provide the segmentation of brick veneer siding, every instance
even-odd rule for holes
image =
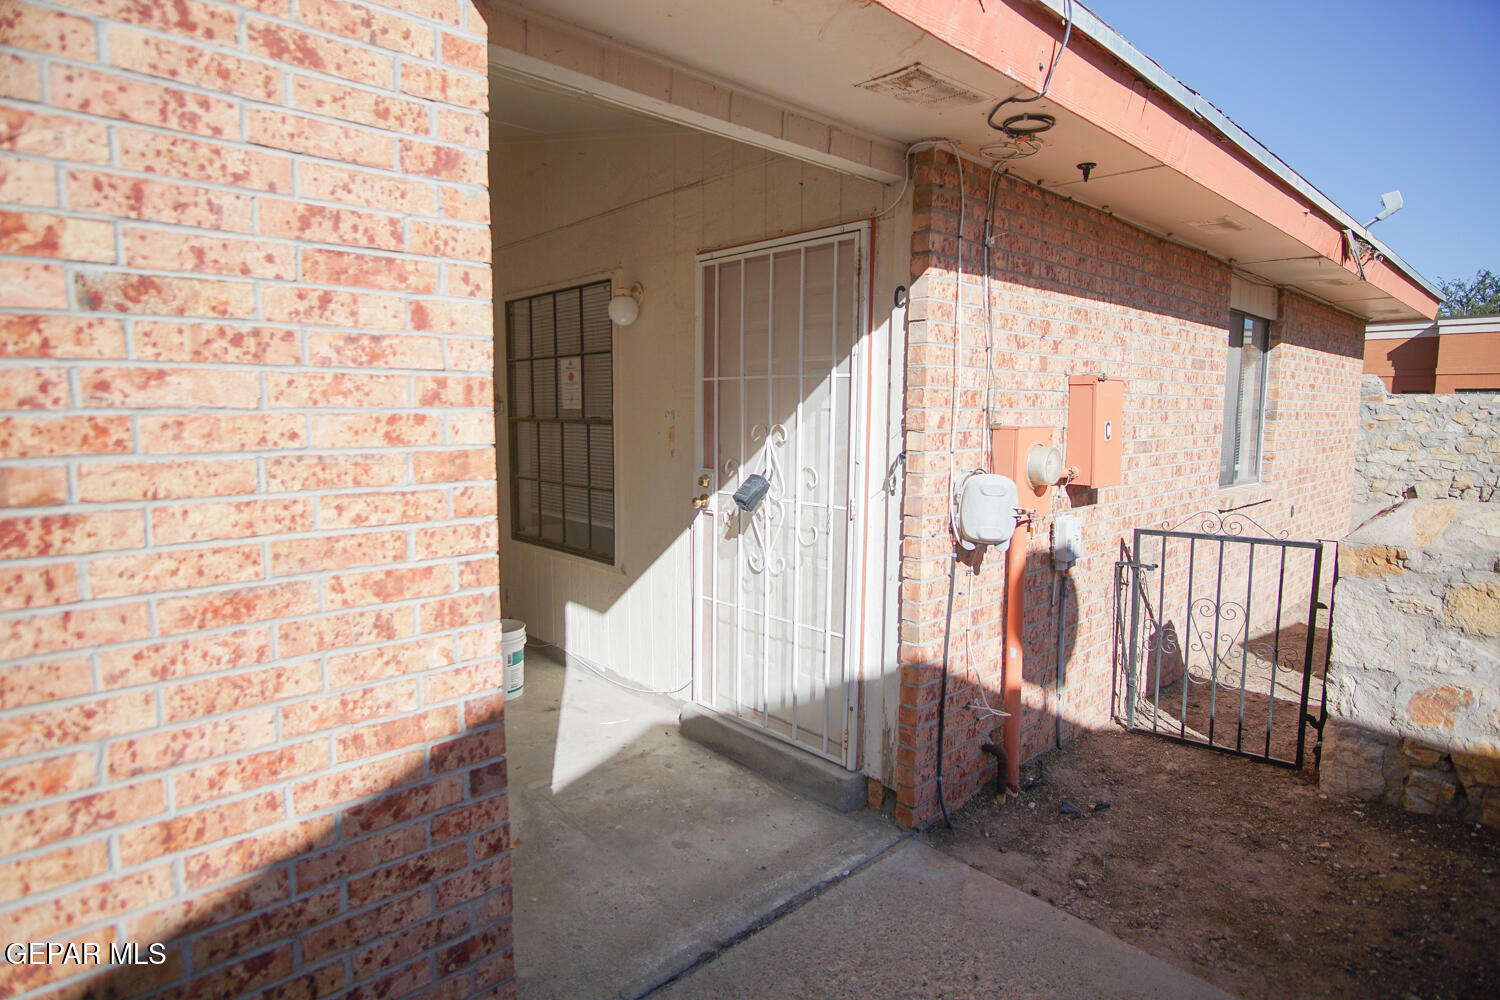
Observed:
[[[476,996],[513,994],[506,784],[498,657],[485,23],[470,0],[253,0],[7,0],[0,8],[0,518],[0,919],[8,942],[166,945],[164,965],[0,964],[0,993],[32,997],[164,993],[184,997]]]
[[[1009,175],[999,178],[989,262],[994,328],[993,422],[1057,427],[1061,445],[1069,373],[1105,372],[1126,382],[1123,484],[1096,492],[1062,491],[1043,505],[1043,515],[1070,509],[1084,519],[1086,556],[1073,567],[1065,591],[1068,666],[1062,704],[1064,739],[1110,718],[1114,564],[1133,529],[1180,521],[1196,511],[1243,506],[1268,528],[1299,538],[1337,537],[1348,529],[1363,331],[1359,319],[1283,291],[1273,336],[1262,483],[1225,492],[1217,487],[1230,302],[1230,268],[1208,256],[1144,232]],[[954,310],[959,192],[954,158],[939,151],[920,155],[916,162],[911,301],[907,358],[905,503],[902,528],[901,689],[896,779],[899,820],[920,824],[936,814],[937,713],[951,544],[948,523],[949,424],[956,332]],[[995,770],[979,745],[997,735],[1001,722],[973,709],[981,684],[991,705],[999,706],[1003,647],[1004,559],[997,552],[982,559],[977,574],[961,563],[950,657],[944,761],[948,805],[963,803]],[[955,468],[983,466],[986,329],[981,281],[988,172],[983,164],[966,164],[963,343]],[[1056,744],[1057,615],[1046,520],[1031,540],[1026,587],[1023,756],[1030,757]]]

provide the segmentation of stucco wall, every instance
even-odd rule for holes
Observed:
[[[508,836],[499,654],[491,368],[485,22],[470,0],[57,1],[0,4],[0,503],[0,923],[5,941],[93,944],[82,960],[0,965],[0,995],[182,996],[472,995],[512,992]],[[144,965],[110,968],[110,944],[139,945]]]
[[[1356,460],[1356,501],[1409,498],[1445,498],[1486,501],[1500,500],[1500,392],[1388,394],[1377,375],[1365,375],[1361,387],[1361,441]]]
[[[1445,500],[1411,500],[1363,525],[1342,543],[1328,681],[1330,718],[1320,772],[1321,786],[1337,794],[1385,800],[1419,812],[1463,816],[1500,826],[1500,509],[1491,504]]]
[[[496,148],[493,166],[497,300],[608,277],[621,289],[639,281],[644,288],[638,322],[615,331],[614,388],[617,548],[614,566],[511,539],[510,496],[502,490],[500,519],[506,614],[527,621],[528,634],[557,644],[640,686],[682,692],[691,675],[689,528],[700,460],[696,453],[698,324],[696,252],[866,218],[890,200],[885,186],[679,127],[640,118],[638,129],[604,136],[508,143]],[[505,441],[504,372],[500,371],[501,440]],[[501,448],[501,481],[508,483],[508,451]],[[503,313],[499,310],[496,343],[504,344]]]
[[[1023,757],[1054,746],[1060,712],[1064,739],[1108,719],[1111,693],[1114,565],[1134,528],[1176,524],[1199,510],[1240,509],[1269,530],[1300,539],[1338,538],[1349,525],[1364,330],[1358,318],[1282,291],[1272,337],[1261,483],[1224,491],[1217,487],[1231,287],[1229,267],[1199,252],[1162,240],[1009,175],[999,179],[989,263],[994,352],[990,410],[984,412],[987,332],[981,274],[988,174],[982,165],[968,163],[962,204],[953,157],[944,152],[919,156],[916,174],[906,429],[907,462],[901,619],[903,701],[897,785],[900,818],[918,823],[936,814],[936,725],[951,545],[948,516],[949,422],[960,323],[965,349],[960,370],[956,469],[982,467],[985,422],[1056,427],[1054,443],[1061,443],[1067,404],[1067,375],[1102,371],[1125,382],[1123,483],[1097,490],[1063,490],[1042,509],[1026,577]],[[980,747],[1000,725],[973,709],[981,685],[993,704],[1002,672],[1003,559],[988,556],[975,574],[962,567],[949,670],[944,769],[949,804],[964,800],[994,773]],[[1058,578],[1048,558],[1049,516],[1064,509],[1084,518],[1085,553],[1053,599]],[[1066,681],[1059,706],[1057,683],[1057,618],[1065,606]],[[963,311],[954,308],[960,205],[967,210],[963,227]]]

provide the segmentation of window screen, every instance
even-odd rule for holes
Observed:
[[[1269,321],[1236,311],[1231,313],[1228,349],[1223,437],[1221,447],[1220,487],[1258,481],[1269,341]]]
[[[506,310],[512,510],[512,537],[613,563],[615,549],[613,434],[612,324],[607,313],[612,284],[604,281],[509,301]]]

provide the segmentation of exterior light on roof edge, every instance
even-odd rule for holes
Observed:
[[[1365,224],[1366,229],[1396,213],[1403,207],[1403,199],[1399,189],[1386,193],[1381,196],[1383,208],[1374,218]]]

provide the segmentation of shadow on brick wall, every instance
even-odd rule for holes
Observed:
[[[389,776],[378,793],[250,836],[195,851],[167,844],[161,854],[181,852],[170,875],[186,886],[186,901],[125,920],[125,940],[138,951],[138,962],[83,976],[41,995],[50,1000],[109,1000],[261,997],[306,1000],[328,997],[457,998],[514,996],[510,833],[502,696],[474,698],[466,706],[469,728],[455,738],[431,745],[421,766]],[[24,992],[76,972],[78,965],[10,965],[4,991]],[[337,768],[309,781],[304,794],[337,796]],[[103,961],[109,961],[112,935],[108,929],[76,939],[100,943]],[[186,828],[174,832],[187,842],[218,840],[222,835]],[[295,802],[300,788],[275,792]]]

